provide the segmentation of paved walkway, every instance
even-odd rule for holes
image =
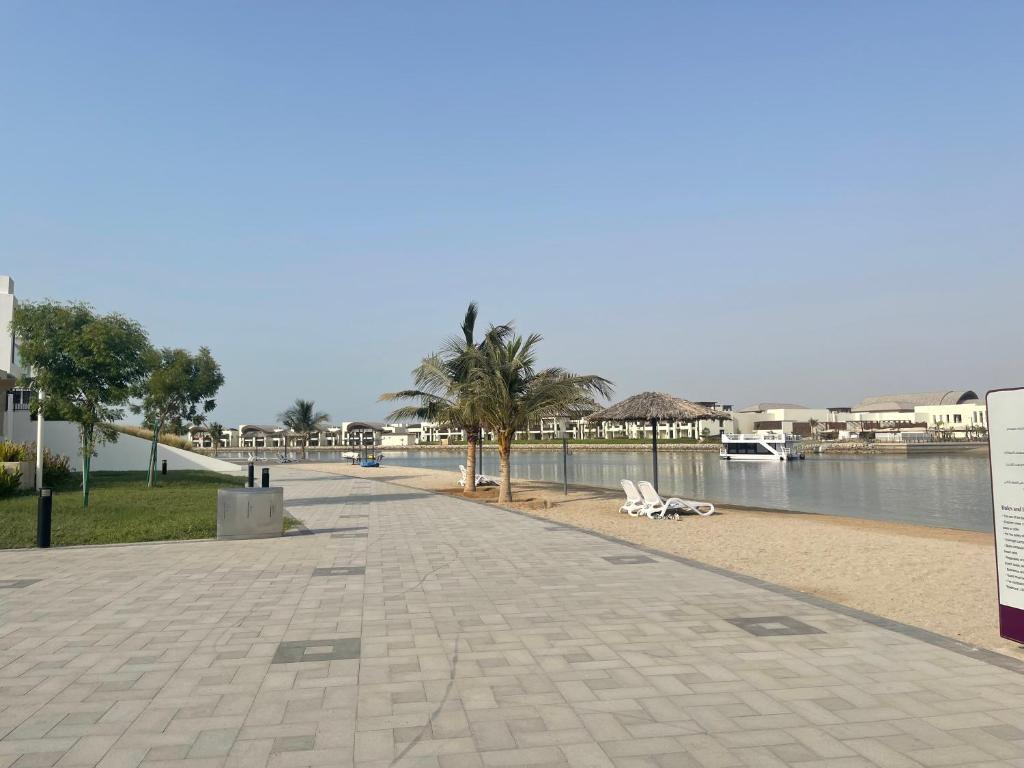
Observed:
[[[252,542],[198,542],[0,553],[0,766],[295,766],[465,768],[516,766],[663,768],[750,766],[1024,766],[1024,675],[760,587],[544,521],[384,483],[282,469],[289,510],[306,522],[311,534]],[[651,524],[700,525],[701,520]]]

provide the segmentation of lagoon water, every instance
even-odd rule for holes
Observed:
[[[764,508],[839,515],[981,531],[992,531],[991,493],[987,455],[880,456],[876,455],[814,456],[795,462],[729,462],[719,459],[717,452],[664,452],[659,455],[659,483],[662,494]],[[569,456],[569,483],[616,488],[622,478],[650,479],[651,456],[649,452],[577,451]],[[551,482],[562,481],[562,455],[559,451],[513,451],[512,477]],[[463,453],[448,451],[387,451],[384,464],[455,470],[464,460]],[[484,473],[497,474],[497,454],[487,450],[484,455]]]

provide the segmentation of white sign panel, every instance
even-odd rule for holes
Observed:
[[[1024,642],[1024,388],[990,391],[987,396],[993,502],[1001,634],[1005,637]]]

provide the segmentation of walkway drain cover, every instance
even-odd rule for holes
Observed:
[[[0,580],[0,589],[18,589],[27,587],[40,581],[40,579],[16,579],[10,580]]]
[[[312,576],[316,577],[329,576],[352,576],[365,574],[365,567],[359,566],[346,566],[342,567],[332,567],[314,568]]]
[[[331,535],[331,538],[335,539],[346,538],[367,538],[369,533],[350,532],[352,533],[336,533]]]
[[[337,532],[342,532],[364,531],[368,530],[368,526],[352,526],[348,527],[340,527],[335,529]]]
[[[785,616],[770,616],[768,617],[744,618],[726,619],[732,624],[756,636],[780,636],[821,634],[825,632],[791,617]]]
[[[360,638],[349,638],[280,642],[272,661],[273,664],[304,662],[343,660],[360,658],[361,648]]]
[[[607,556],[603,558],[612,564],[621,565],[627,565],[649,563],[653,563],[657,561],[644,555],[621,555],[619,556]]]

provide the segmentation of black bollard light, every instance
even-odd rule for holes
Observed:
[[[252,488],[254,487],[254,464],[250,462],[248,465],[247,476],[247,487]]]
[[[162,460],[161,470],[161,474],[163,475],[167,475],[168,470],[167,461],[165,458],[164,460]]]
[[[263,467],[261,474],[261,488],[269,488],[270,484],[270,471],[268,467]]]
[[[52,501],[52,490],[49,488],[41,488],[39,492],[37,511],[37,546],[40,548],[49,548],[51,543]]]

